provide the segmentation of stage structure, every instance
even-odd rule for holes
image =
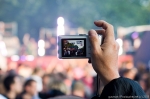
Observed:
[[[86,34],[89,32],[81,27],[75,28],[71,28],[68,26],[66,25],[68,24],[64,24],[64,19],[61,18],[63,17],[59,17],[59,22],[57,23],[59,23],[57,28],[41,28],[40,31],[39,36],[39,40],[44,40],[45,42],[45,56],[57,56],[57,45],[56,47],[57,43],[57,36],[60,35],[75,35],[82,34]]]
[[[150,43],[149,45],[150,39],[150,25],[144,25],[140,26],[133,26],[125,28],[126,27],[119,27],[117,30],[118,39],[121,39],[123,43],[122,50],[123,48],[122,54],[121,52],[122,57],[124,55],[129,55],[133,56],[134,60],[134,65],[137,66],[143,64],[147,67],[149,67],[150,59]]]

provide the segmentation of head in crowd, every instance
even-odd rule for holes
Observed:
[[[33,76],[32,74],[31,79],[35,80],[37,83],[37,88],[38,92],[41,92],[43,88],[42,79],[42,78],[44,74],[44,72],[42,68],[40,67],[36,67],[33,72]]]
[[[140,63],[137,64],[137,68],[139,73],[144,73],[146,70],[146,65],[145,64],[140,62]]]
[[[40,98],[35,98],[36,95],[37,97],[37,86],[36,88],[37,84],[36,86],[36,81],[32,79],[27,79],[29,80],[25,81],[23,91],[20,95],[17,95],[19,96],[15,99],[38,99]]]
[[[27,80],[24,84],[24,93],[28,95],[33,96],[36,94],[37,94],[37,84],[35,80],[31,79]]]
[[[9,75],[5,77],[3,83],[4,87],[6,91],[6,94],[5,95],[9,98],[13,98],[17,96],[17,95],[21,93],[22,89],[22,86],[21,81],[19,77],[20,76],[14,75]]]
[[[29,65],[19,64],[18,68],[17,69],[18,74],[24,77],[25,78],[26,78],[30,77],[33,71],[32,67],[28,66]],[[27,72],[28,70],[28,74]]]
[[[148,77],[149,79],[148,75],[149,76],[147,72],[145,70],[145,73],[142,73],[140,76],[138,81],[143,90],[146,92],[147,89],[148,91],[148,85],[149,87],[148,82]]]
[[[43,89],[42,92],[47,92],[48,90],[48,86],[50,82],[50,77],[52,77],[48,74],[45,74],[42,78]]]
[[[123,72],[123,76],[127,78],[134,79],[137,73],[137,69],[135,68],[131,68],[133,69],[125,69]]]
[[[148,89],[150,89],[150,73],[148,74],[147,85]]]
[[[67,88],[65,84],[64,85],[63,81],[55,80],[49,84],[49,87],[51,96],[55,93],[56,94],[57,92],[57,95],[54,96],[65,95],[67,92]]]
[[[33,75],[35,75],[41,77],[44,75],[43,69],[39,67],[36,67],[33,71]]]
[[[76,96],[84,97],[85,95],[85,90],[84,85],[82,81],[75,81],[72,85],[72,94]]]
[[[4,94],[5,93],[5,89],[3,83],[4,76],[0,75],[0,94]]]
[[[54,80],[61,80],[62,81],[66,79],[67,78],[65,74],[63,73],[56,73],[58,74],[54,74],[53,77]]]

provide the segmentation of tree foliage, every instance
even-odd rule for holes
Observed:
[[[0,21],[9,22],[16,21],[18,24],[18,36],[19,36],[21,40],[25,32],[26,33],[30,33],[32,37],[38,38],[39,29],[42,27],[55,28],[57,27],[56,21],[59,16],[63,16],[65,18],[66,24],[67,25],[73,28],[80,27],[82,27],[86,29],[96,28],[93,23],[94,20],[97,20],[102,19],[107,21],[114,25],[116,29],[119,26],[128,26],[137,25],[150,24],[150,0],[0,0]]]

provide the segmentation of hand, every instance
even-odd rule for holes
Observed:
[[[100,30],[90,30],[89,33],[89,37],[91,45],[91,62],[94,69],[97,72],[101,79],[104,85],[105,85],[111,81],[112,80],[120,77],[119,75],[117,63],[118,59],[118,54],[119,46],[115,40],[114,34],[114,30],[112,25],[104,21],[100,20],[101,21],[95,21],[94,24],[99,27],[101,27],[104,29]],[[104,40],[101,46],[100,45],[98,37],[98,33],[99,34],[103,35],[104,39]]]

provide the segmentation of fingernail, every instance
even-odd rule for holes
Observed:
[[[92,30],[89,31],[89,36],[95,36],[95,33],[91,31],[94,31]]]

